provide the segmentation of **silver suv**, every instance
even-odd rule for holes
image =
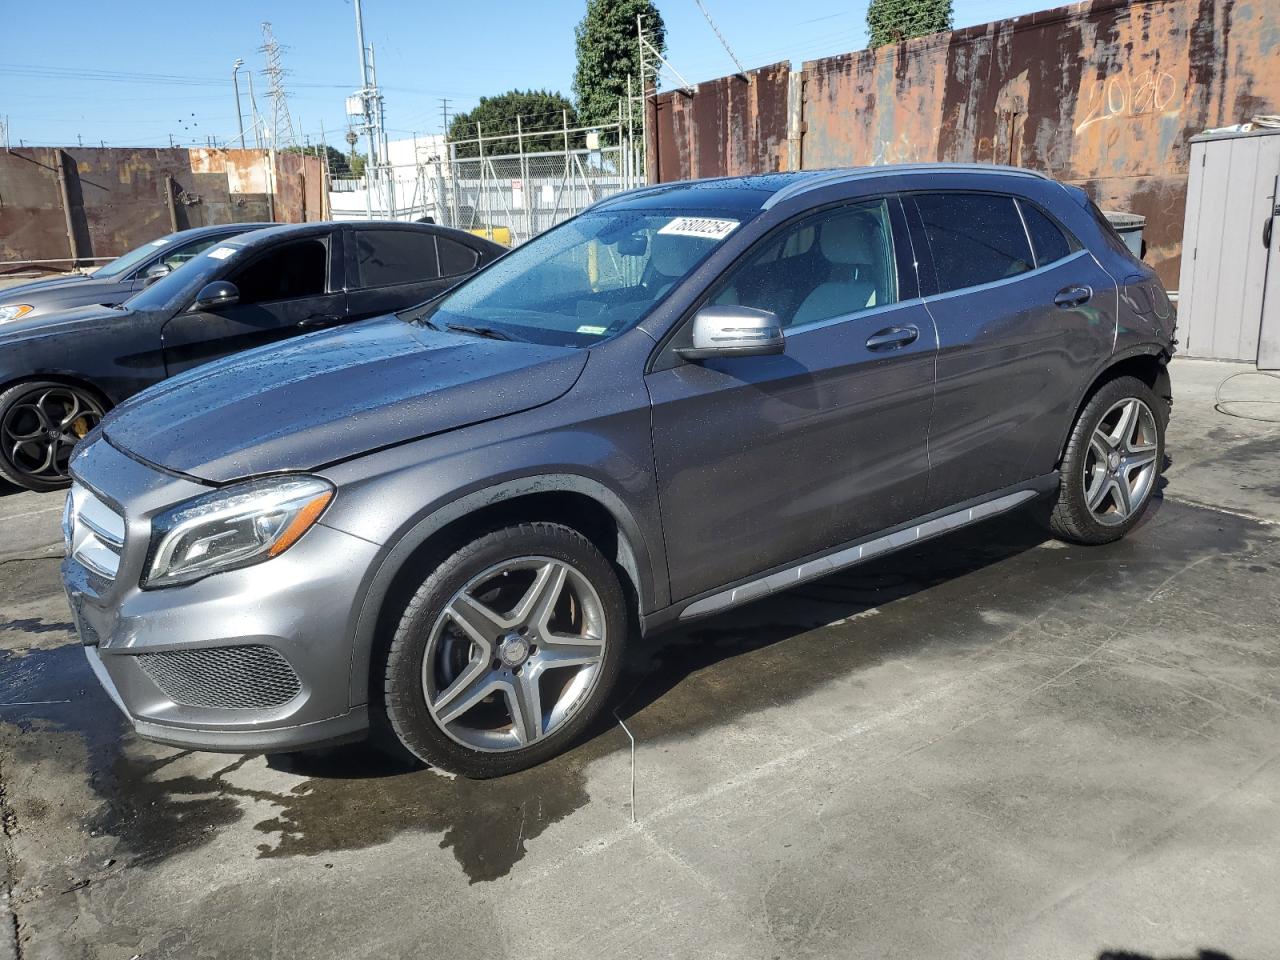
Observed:
[[[927,165],[763,176],[657,186],[612,198],[510,253],[445,295],[410,310],[206,365],[149,389],[113,412],[75,451],[66,519],[65,583],[90,664],[141,735],[190,748],[278,752],[380,731],[426,762],[479,778],[531,766],[572,744],[607,704],[626,644],[671,624],[709,615],[1042,498],[1057,535],[1083,544],[1116,540],[1137,523],[1158,485],[1169,402],[1174,313],[1152,270],[1134,258],[1081,190],[1016,169]]]

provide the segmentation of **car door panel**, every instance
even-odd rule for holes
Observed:
[[[166,372],[169,376],[219,358],[345,322],[347,318],[347,294],[342,289],[342,250],[339,230],[330,234],[290,241],[262,252],[256,252],[243,264],[230,267],[223,278],[247,283],[239,303],[214,309],[180,311],[164,324],[162,335]],[[307,285],[299,289],[297,296],[258,300],[255,293],[263,293],[262,280],[253,271],[272,272],[276,263],[289,267],[289,258],[304,250],[316,256],[315,248],[301,245],[325,243],[324,255],[327,273],[323,284]]]
[[[935,411],[929,437],[932,466],[928,497],[929,510],[940,509],[1053,471],[1073,410],[1069,409],[1075,384],[1088,377],[1097,358],[1100,338],[1115,338],[1115,285],[1087,251],[1079,250],[1054,263],[999,280],[925,296],[925,303],[936,325],[939,339]]]
[[[783,356],[709,360],[653,373],[647,378],[653,409],[654,447],[664,528],[678,532],[667,543],[670,578],[686,597],[908,520],[921,513],[928,477],[927,429],[933,401],[934,337],[930,318],[919,299],[798,332],[789,338]],[[915,342],[888,353],[876,353],[865,344],[874,333],[891,326],[915,326],[924,333]]]

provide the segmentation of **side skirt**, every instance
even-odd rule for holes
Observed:
[[[681,608],[677,604],[644,620],[647,633],[677,620],[683,622],[718,613],[736,606],[779,592],[871,559],[1011,510],[1056,488],[1060,478],[1056,472],[998,492],[992,497],[945,508],[897,528],[827,554],[803,561],[775,572],[762,575],[695,600]]]

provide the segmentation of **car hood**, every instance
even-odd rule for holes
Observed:
[[[131,296],[132,292],[128,285],[122,285],[118,279],[97,279],[83,274],[37,281],[0,290],[0,305],[19,303],[31,303],[35,308],[29,317],[74,306],[97,304],[117,304]]]
[[[21,302],[23,295],[35,292],[43,292],[72,287],[82,287],[87,283],[91,282],[91,277],[86,274],[71,274],[69,275],[46,278],[8,287],[0,292],[0,299],[7,303],[15,301]]]
[[[574,384],[586,363],[587,350],[484,339],[437,332],[387,317],[257,350],[202,367],[148,389],[116,409],[103,423],[105,436],[114,445],[156,465],[209,482],[223,483],[272,472],[313,469],[374,450],[526,410],[556,400]]]
[[[17,320],[0,323],[0,346],[22,340],[36,339],[80,328],[118,323],[133,312],[119,307],[94,305],[60,308],[55,306],[47,308],[43,312],[39,309]]]

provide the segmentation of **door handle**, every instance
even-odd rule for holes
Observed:
[[[1277,207],[1275,213],[1267,218],[1263,228],[1262,237],[1262,243],[1265,248],[1269,249],[1271,245],[1274,219],[1276,215],[1280,215],[1280,207]]]
[[[1069,308],[1079,306],[1087,302],[1091,299],[1093,291],[1089,286],[1072,286],[1059,291],[1054,298],[1055,305],[1062,308]]]
[[[296,325],[301,328],[317,328],[329,326],[341,322],[342,318],[334,315],[316,315],[300,320]]]
[[[869,350],[878,351],[901,348],[914,342],[919,336],[919,330],[914,326],[896,326],[885,328],[871,335],[866,342],[866,346]]]

